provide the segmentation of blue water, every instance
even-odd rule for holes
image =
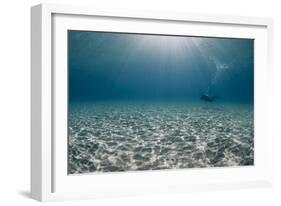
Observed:
[[[68,31],[69,113],[69,122],[68,169],[69,173],[106,172],[169,169],[196,168],[227,166],[254,165],[254,140],[253,113],[254,91],[254,60],[253,55],[254,41],[249,39],[210,38],[179,36],[148,35],[101,32]],[[208,101],[201,96],[206,96],[212,100]]]

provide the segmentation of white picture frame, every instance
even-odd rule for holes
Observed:
[[[50,4],[41,4],[31,8],[31,68],[32,78],[31,92],[32,96],[31,103],[32,112],[31,117],[31,197],[40,201],[46,201],[76,199],[142,194],[196,191],[203,191],[217,189],[232,189],[256,187],[268,187],[273,185],[273,137],[267,126],[267,110],[270,106],[270,94],[273,66],[273,23],[272,19],[266,18],[228,16],[179,13],[118,10],[105,8],[97,8]],[[173,34],[185,34],[203,36],[247,38],[252,38],[256,39],[255,53],[255,165],[250,167],[224,168],[189,169],[166,171],[125,172],[121,173],[90,175],[92,174],[68,176],[66,170],[66,125],[67,111],[66,106],[67,90],[66,51],[67,45],[65,33],[69,29],[115,31],[142,33]],[[156,30],[155,24],[159,25]]]

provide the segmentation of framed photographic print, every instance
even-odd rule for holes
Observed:
[[[267,127],[267,110],[270,106],[270,83],[272,76],[272,20],[267,18],[241,17],[131,11],[47,4],[32,7],[32,110],[31,193],[33,198],[42,201],[88,198],[140,194],[252,187],[264,187],[272,185],[272,136]]]

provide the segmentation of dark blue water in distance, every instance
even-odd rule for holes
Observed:
[[[69,173],[106,172],[146,170],[171,169],[253,165],[253,132],[254,74],[254,40],[246,39],[175,36],[84,31],[68,31],[68,56],[69,130]]]

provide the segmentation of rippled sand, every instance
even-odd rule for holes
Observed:
[[[107,172],[126,171],[171,169],[233,166],[254,165],[253,109],[251,106],[243,105],[236,106],[213,103],[185,104],[179,103],[175,104],[121,103],[89,103],[87,104],[71,105],[69,109],[69,122],[68,169],[69,173]]]

